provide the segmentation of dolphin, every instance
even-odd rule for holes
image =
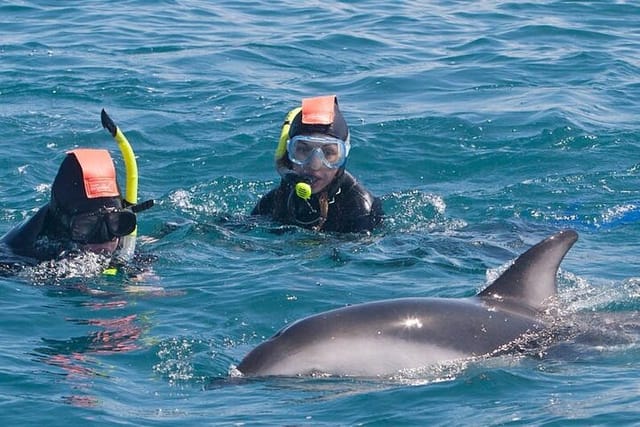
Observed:
[[[249,352],[236,368],[245,376],[295,376],[320,374],[340,376],[373,377],[392,374],[405,370],[422,368],[452,360],[497,354],[516,339],[547,330],[543,314],[557,291],[556,278],[561,261],[579,237],[575,230],[562,230],[540,242],[518,257],[509,268],[484,290],[471,298],[404,298],[376,301],[343,307],[301,319],[284,328]]]

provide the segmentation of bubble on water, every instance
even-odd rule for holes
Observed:
[[[58,283],[64,279],[79,278],[88,278],[100,275],[109,265],[111,258],[107,256],[90,252],[82,252],[66,258],[44,261],[34,266],[23,269],[20,273],[21,277],[35,284],[54,284]]]
[[[193,350],[192,340],[181,338],[172,338],[159,344],[157,355],[161,361],[153,366],[153,370],[157,373],[167,378],[172,386],[180,382],[190,381],[194,376],[194,372],[192,364]]]

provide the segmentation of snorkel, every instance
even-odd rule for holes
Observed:
[[[108,130],[116,141],[123,157],[126,175],[125,200],[129,205],[134,205],[137,203],[138,181],[138,173],[137,162],[132,148],[129,142],[123,133],[115,124],[104,109],[101,110],[101,121],[104,128]]]
[[[274,154],[276,167],[277,172],[280,174],[284,181],[288,182],[294,186],[294,192],[302,201],[308,201],[311,197],[312,192],[309,180],[302,176],[295,173],[291,168],[291,163],[288,159],[287,154],[287,143],[289,139],[289,131],[293,120],[301,111],[303,107],[296,107],[288,112],[282,126],[279,142]]]
[[[136,158],[131,145],[121,130],[115,124],[104,109],[101,110],[101,118],[102,126],[108,130],[117,143],[122,154],[125,166],[126,180],[124,202],[125,206],[130,208],[135,213],[150,208],[153,204],[153,200],[149,200],[137,205],[138,193],[138,170]],[[120,237],[121,242],[117,257],[120,260],[128,261],[132,258],[135,250],[137,231],[137,225],[130,234]]]

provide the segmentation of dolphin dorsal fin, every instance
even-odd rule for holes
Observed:
[[[479,293],[478,297],[496,299],[525,306],[540,311],[544,306],[543,302],[557,293],[556,277],[560,264],[566,254],[578,238],[578,234],[573,230],[563,230],[549,237],[535,245],[518,257],[508,269],[488,287]]]

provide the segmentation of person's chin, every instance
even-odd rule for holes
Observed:
[[[323,182],[317,181],[311,186],[312,190],[312,193],[315,194],[320,192],[325,188],[327,184]]]
[[[316,193],[320,192],[325,189],[325,188],[329,183],[329,181],[321,177],[318,177],[314,176],[311,185],[312,193]]]
[[[82,245],[82,249],[91,252],[99,254],[109,255],[113,253],[117,248],[118,244],[118,240],[117,238],[111,241],[100,243],[90,243]]]

